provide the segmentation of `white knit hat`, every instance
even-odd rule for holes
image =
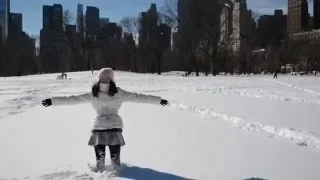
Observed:
[[[98,79],[102,81],[106,81],[110,80],[114,81],[114,72],[112,68],[102,68],[99,73],[98,78]]]

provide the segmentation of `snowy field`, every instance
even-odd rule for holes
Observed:
[[[125,103],[120,113],[124,120],[124,135],[126,143],[122,150],[122,160],[125,165],[123,172],[116,179],[156,180],[165,179],[235,180],[250,179],[289,180],[320,179],[320,77],[279,76],[278,80],[273,80],[271,76],[254,76],[182,77],[173,72],[162,76],[116,72],[117,85],[129,91],[161,96],[172,103],[169,107],[141,104]],[[97,174],[90,172],[87,165],[96,163],[93,148],[87,145],[93,120],[95,113],[89,104],[72,106],[44,108],[40,105],[42,99],[54,96],[64,96],[89,92],[96,78],[91,72],[68,73],[68,80],[56,80],[57,74],[20,77],[0,78],[0,180],[23,179],[33,180],[40,179],[67,180],[108,179],[107,174]]]

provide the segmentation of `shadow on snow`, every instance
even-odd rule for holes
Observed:
[[[130,179],[139,180],[151,180],[149,179],[156,180],[164,180],[162,179],[169,180],[180,180],[185,179],[192,180],[189,178],[183,177],[176,175],[168,173],[162,172],[157,171],[152,169],[144,168],[133,166],[126,166],[119,175],[118,177],[126,178]]]

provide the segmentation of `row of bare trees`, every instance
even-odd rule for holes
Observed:
[[[120,70],[147,73],[145,72],[161,74],[164,71],[169,71],[176,70],[185,71],[189,73],[194,72],[198,75],[202,72],[206,75],[212,74],[214,76],[221,72],[232,73],[259,73],[265,71],[271,72],[280,70],[281,66],[288,64],[294,64],[297,71],[309,71],[320,70],[320,55],[317,50],[319,43],[315,42],[297,41],[293,41],[285,40],[281,45],[277,46],[269,45],[263,48],[259,47],[254,33],[249,36],[244,33],[240,33],[240,37],[247,45],[245,51],[235,54],[229,45],[234,42],[225,42],[220,40],[221,36],[221,31],[220,26],[227,22],[222,22],[220,17],[222,10],[221,1],[215,0],[191,1],[189,12],[185,17],[178,14],[177,4],[179,0],[166,0],[160,12],[157,12],[156,22],[156,26],[159,27],[164,24],[168,25],[171,29],[174,35],[172,36],[175,46],[171,49],[164,46],[159,33],[155,31],[155,37],[146,43],[140,44],[141,29],[144,23],[141,17],[126,17],[121,20],[119,26],[112,24],[101,28],[98,35],[95,39],[83,38],[72,32],[68,31],[68,26],[74,22],[74,16],[68,9],[64,13],[63,21],[64,26],[64,30],[61,36],[65,48],[60,52],[59,60],[52,59],[57,61],[55,72],[90,70],[97,69],[108,66]],[[0,69],[1,75],[20,75],[38,73],[42,73],[45,65],[44,61],[48,53],[25,53],[33,50],[24,46],[16,46],[18,41],[22,44],[28,44],[27,38],[15,39],[14,37],[10,37],[5,47],[0,46],[0,60],[1,65]]]
[[[0,41],[0,76],[18,76],[26,74],[35,74],[38,70],[37,59],[35,51],[35,44],[34,40],[30,36],[25,33],[21,32],[11,31],[6,39],[6,43]]]
[[[163,70],[168,70],[170,67],[170,61],[165,59],[169,59],[168,57],[172,56],[170,49],[166,49],[161,46],[161,41],[158,41],[158,33],[156,28],[156,36],[152,43],[144,46],[138,46],[139,32],[141,22],[139,18],[127,17],[123,18],[120,23],[120,27],[113,23],[111,23],[101,28],[94,38],[79,38],[76,34],[69,32],[67,27],[72,23],[74,18],[70,11],[66,10],[63,17],[64,23],[64,32],[61,32],[59,38],[63,40],[60,41],[65,48],[57,47],[56,49],[61,50],[53,54],[60,54],[59,59],[57,59],[57,67],[52,71],[57,72],[87,70],[99,69],[99,68],[108,66],[116,69],[137,72],[156,72],[160,74]],[[39,65],[42,67],[47,61],[44,56],[48,54],[44,49],[44,53],[40,53],[40,59],[42,59],[43,64]],[[161,24],[161,17],[159,14],[158,17],[157,26]],[[47,51],[52,51],[52,48],[47,48]]]

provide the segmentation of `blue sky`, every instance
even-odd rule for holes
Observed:
[[[288,0],[247,0],[248,6],[248,8],[252,9],[255,11],[259,12],[259,14],[273,14],[275,8],[276,9],[283,9],[286,14],[287,12],[287,4]],[[308,0],[309,4],[309,12],[312,16],[313,12],[313,0]]]
[[[63,4],[64,9],[69,9],[76,15],[76,8],[78,3],[84,4],[84,6],[95,6],[100,8],[100,17],[110,18],[110,20],[114,22],[118,22],[122,17],[127,16],[136,16],[139,12],[144,11],[149,7],[151,3],[156,3],[160,9],[164,4],[165,0],[11,0],[11,12],[23,13],[23,29],[28,33],[32,34],[37,35],[42,27],[42,5],[51,5],[55,3]],[[284,9],[285,13],[287,10],[287,0],[247,0],[248,8],[252,9],[260,14],[272,14],[275,8]],[[311,7],[312,0],[309,0],[309,11],[312,15],[312,5]]]

